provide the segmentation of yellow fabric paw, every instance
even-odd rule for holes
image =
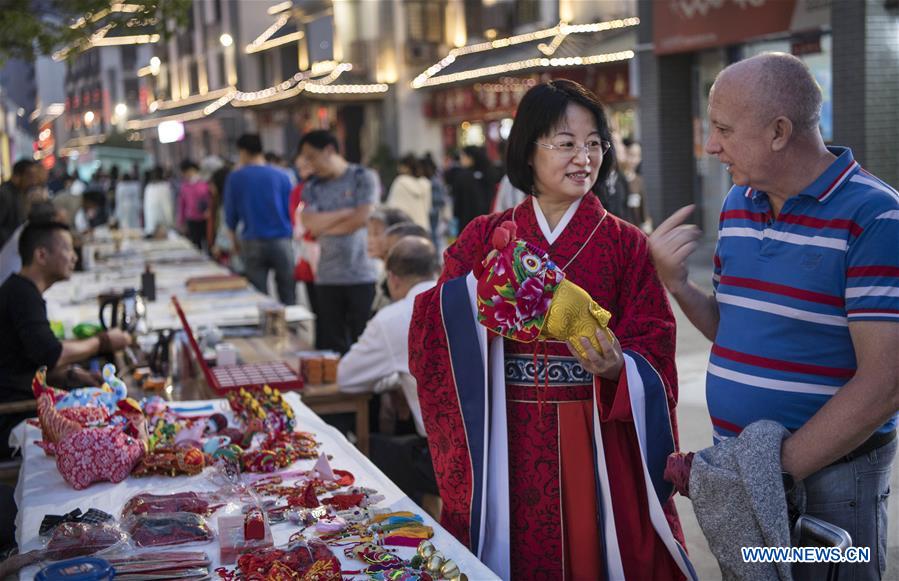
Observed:
[[[582,358],[587,358],[586,352],[580,341],[580,337],[586,337],[597,352],[602,353],[603,351],[596,337],[596,331],[602,328],[612,342],[612,336],[607,327],[612,314],[595,302],[586,291],[576,284],[564,279],[556,290],[552,299],[545,324],[540,333],[540,338],[564,341],[571,343]]]

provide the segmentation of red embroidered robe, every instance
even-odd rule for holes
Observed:
[[[506,372],[506,410],[508,426],[509,490],[509,548],[511,576],[516,579],[601,578],[612,573],[603,564],[602,524],[597,524],[597,470],[607,470],[620,562],[627,579],[679,579],[685,577],[651,524],[646,499],[647,491],[624,371],[619,382],[597,379],[578,386],[549,380],[545,374],[556,365],[567,364],[570,373],[572,357],[564,343],[525,344],[504,340]],[[550,245],[542,235],[530,198],[513,210],[518,236],[547,251],[556,264],[613,316],[609,325],[624,349],[640,355],[661,377],[670,415],[670,427],[676,440],[675,320],[650,259],[645,235],[637,229],[609,214],[594,233],[594,229],[605,212],[595,195],[587,194],[560,236]],[[498,225],[514,216],[512,210],[475,219],[445,253],[445,268],[435,288],[417,296],[410,335],[410,370],[417,380],[419,397],[443,504],[442,524],[469,548],[478,542],[472,538],[472,507],[477,493],[472,475],[472,455],[449,354],[440,294],[447,281],[465,275],[489,253],[491,234]],[[595,390],[606,466],[596,466],[593,442],[593,400]],[[664,514],[674,538],[683,546],[683,535],[671,496],[662,499]],[[528,367],[522,362],[536,359],[537,388],[531,376],[517,382],[511,370]],[[487,535],[506,534],[502,531],[486,531]]]

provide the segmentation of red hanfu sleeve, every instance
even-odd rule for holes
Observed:
[[[443,504],[440,523],[466,546],[471,546],[470,531],[472,480],[471,463],[459,401],[453,377],[441,307],[441,289],[446,281],[465,275],[485,254],[485,240],[488,220],[486,216],[477,218],[468,225],[457,240],[444,254],[444,268],[436,286],[416,297],[409,334],[409,369],[416,380],[423,420],[426,430],[436,478]]]

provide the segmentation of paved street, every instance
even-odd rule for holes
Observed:
[[[672,306],[677,317],[678,330],[677,337],[677,361],[680,390],[678,409],[679,432],[681,449],[685,451],[695,451],[711,445],[712,430],[705,401],[705,374],[710,344],[690,323],[672,299]],[[721,573],[695,518],[690,500],[677,496],[676,501],[687,542],[687,548],[700,579],[707,580],[721,579]],[[894,498],[889,507],[889,535],[888,568],[884,579],[899,579],[899,505]],[[694,281],[711,289],[711,258],[714,248],[712,244],[705,244],[691,259],[691,277]],[[898,471],[894,468],[892,486],[899,486]]]

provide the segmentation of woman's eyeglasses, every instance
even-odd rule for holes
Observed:
[[[592,155],[597,156],[605,154],[611,148],[611,143],[604,140],[589,140],[583,145],[578,145],[573,142],[567,142],[556,144],[544,143],[536,141],[534,143],[539,146],[557,152],[562,155],[573,155],[578,154],[582,151],[586,152],[588,156]]]

